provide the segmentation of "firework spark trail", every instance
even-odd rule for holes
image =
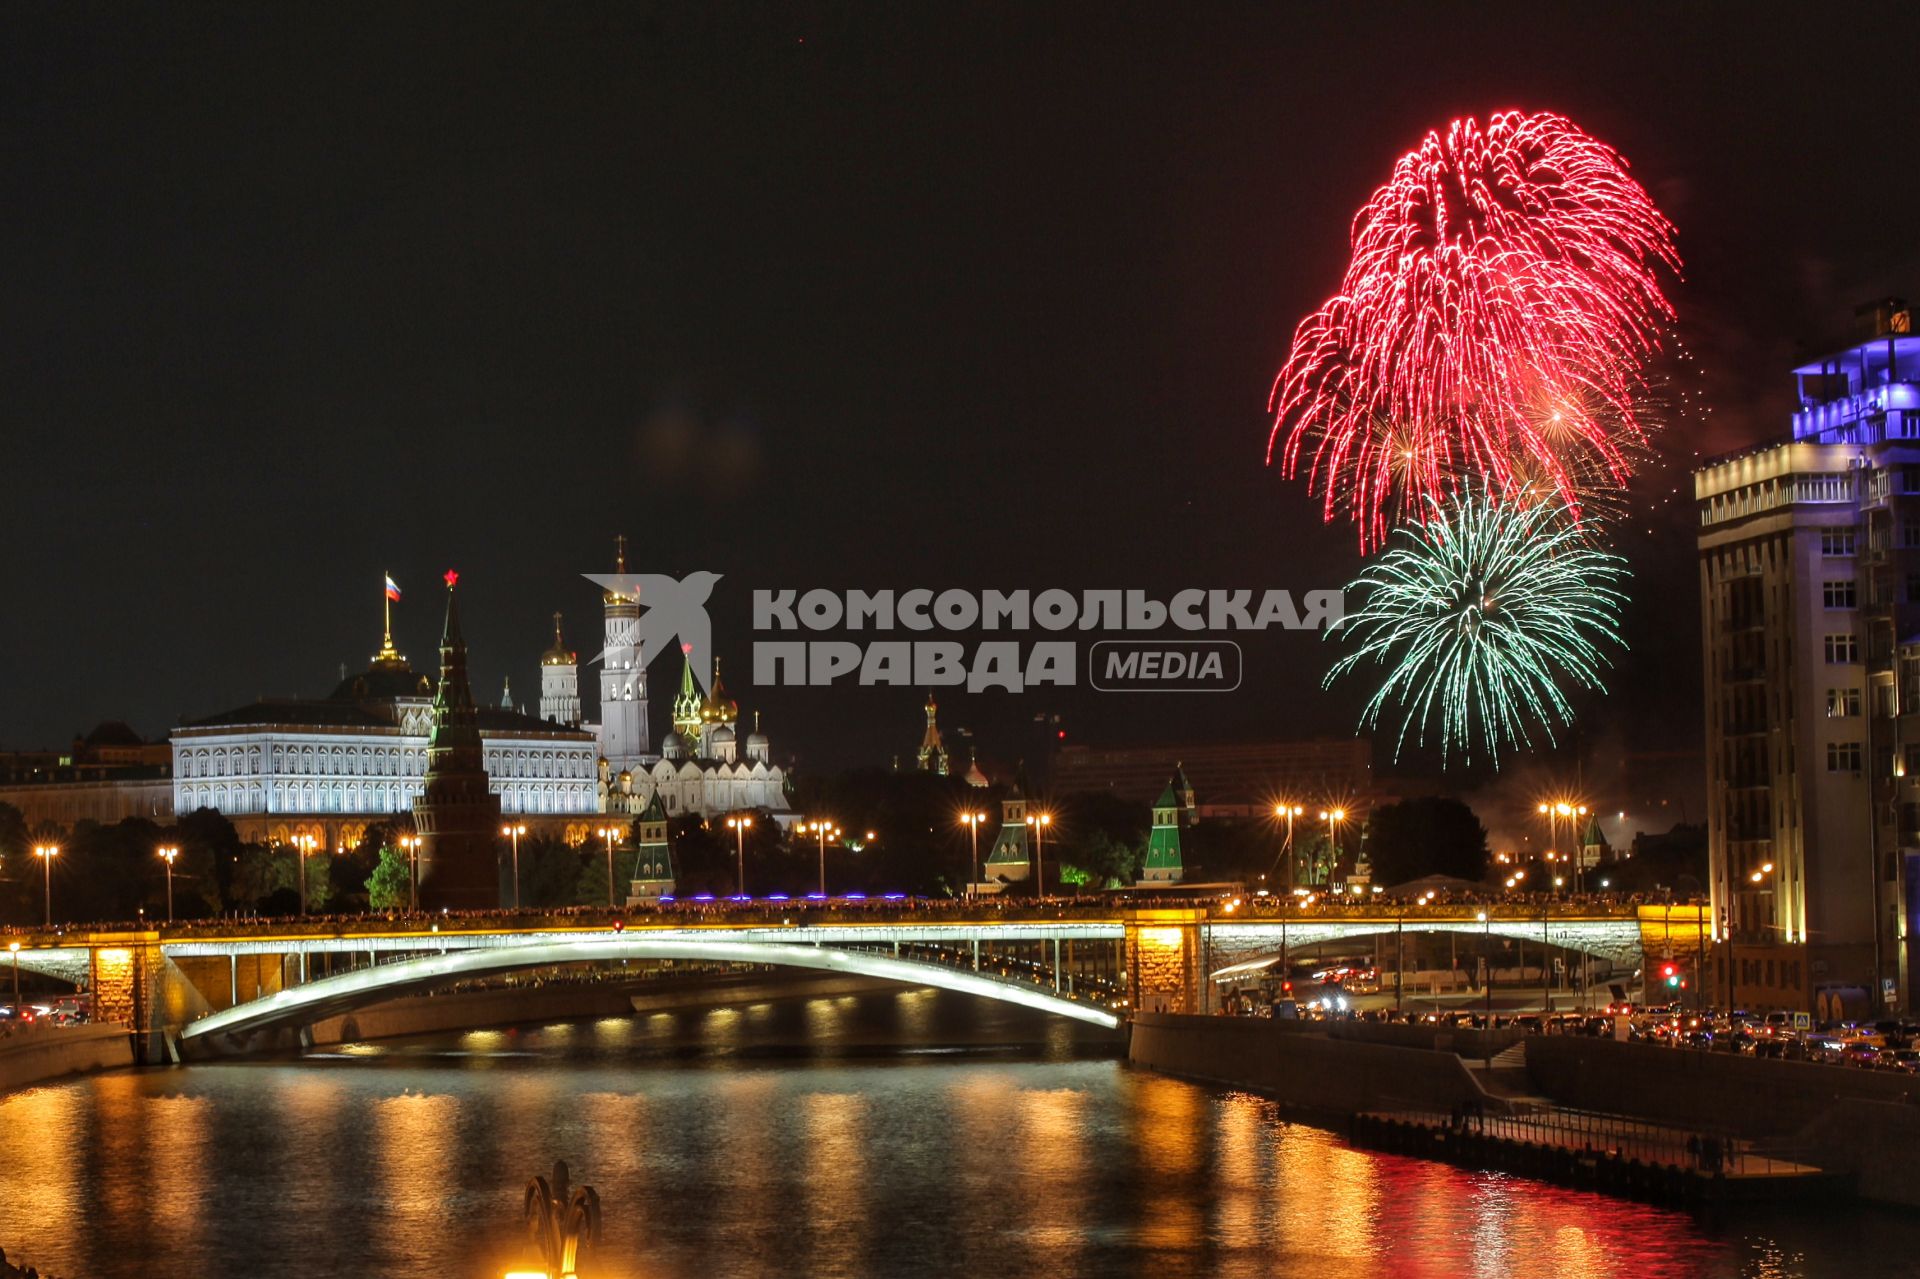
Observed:
[[[1467,482],[1506,497],[1541,476],[1576,513],[1595,472],[1621,484],[1646,433],[1639,374],[1673,312],[1655,277],[1656,268],[1678,269],[1672,228],[1614,150],[1557,114],[1505,112],[1487,120],[1460,119],[1404,157],[1353,221],[1351,258],[1338,294],[1300,324],[1269,401],[1274,420],[1267,453],[1292,477],[1307,454],[1309,486],[1321,495],[1326,520],[1343,514],[1357,522],[1362,553],[1380,544],[1394,519],[1424,515],[1429,503]]]
[[[1365,590],[1365,605],[1327,633],[1355,646],[1330,669],[1326,685],[1364,665],[1379,668],[1385,677],[1362,712],[1362,728],[1376,727],[1391,709],[1400,713],[1396,758],[1415,729],[1421,746],[1437,731],[1443,764],[1456,751],[1470,759],[1480,751],[1496,766],[1503,747],[1532,747],[1535,727],[1552,743],[1556,724],[1570,724],[1573,717],[1562,683],[1600,691],[1609,648],[1622,645],[1619,626],[1626,561],[1593,545],[1561,503],[1500,500],[1482,492],[1460,492],[1446,502],[1434,501],[1428,519],[1397,530],[1388,548],[1346,589]]]

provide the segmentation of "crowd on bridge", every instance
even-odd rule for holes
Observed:
[[[633,905],[457,910],[390,910],[351,914],[264,915],[237,913],[162,923],[151,919],[57,924],[52,929],[7,927],[0,935],[31,938],[68,933],[158,932],[164,937],[279,935],[296,931],[356,932],[489,931],[647,927],[663,924],[781,926],[897,920],[990,919],[996,922],[1045,922],[1112,918],[1124,911],[1147,909],[1206,909],[1215,921],[1233,918],[1338,920],[1459,919],[1463,911],[1484,912],[1491,918],[1632,915],[1643,905],[1698,906],[1701,899],[1649,894],[1591,893],[1564,895],[1480,892],[1449,888],[1408,899],[1388,894],[1340,894],[1316,891],[1294,895],[1248,894],[1228,888],[1216,894],[1117,891],[1041,897],[1013,893],[951,898],[887,895],[724,897],[705,894]]]

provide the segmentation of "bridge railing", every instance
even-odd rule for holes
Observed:
[[[23,946],[86,945],[90,936],[131,934],[164,942],[221,938],[354,935],[705,926],[839,925],[882,922],[977,923],[1121,921],[1130,910],[1204,908],[1210,923],[1305,921],[1391,924],[1475,920],[1482,912],[1493,921],[1637,918],[1648,908],[1672,910],[1678,916],[1700,909],[1699,902],[1669,902],[1637,895],[1544,896],[1452,894],[1422,902],[1397,901],[1384,894],[1355,897],[1223,896],[1209,899],[1116,893],[1067,898],[990,897],[977,901],[905,897],[835,898],[682,899],[639,906],[463,911],[394,911],[358,914],[220,917],[163,924],[148,920],[63,925],[52,929],[0,929],[0,940],[19,941]]]

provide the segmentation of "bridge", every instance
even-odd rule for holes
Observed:
[[[150,1060],[174,1053],[214,1056],[293,1046],[315,1021],[457,982],[567,964],[671,960],[783,966],[861,975],[1008,1002],[1105,1027],[1116,1027],[1131,1010],[1207,1011],[1213,1002],[1209,975],[1236,964],[1345,941],[1380,948],[1409,933],[1448,933],[1596,956],[1632,970],[1650,954],[1704,955],[1709,941],[1705,906],[1554,904],[1302,906],[1291,901],[1232,900],[1147,906],[1087,901],[988,904],[756,902],[640,910],[258,922],[204,921],[161,929],[17,934],[9,957],[22,968],[91,988],[97,1018],[129,1024]]]

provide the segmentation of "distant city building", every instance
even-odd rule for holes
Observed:
[[[0,801],[19,810],[30,829],[43,825],[69,828],[80,820],[111,824],[130,818],[170,821],[174,810],[170,744],[165,739],[148,743],[125,723],[109,720],[61,749],[0,752]]]
[[[1704,655],[1711,901],[1718,937],[1710,997],[1719,1004],[1804,1006],[1845,987],[1905,1005],[1912,993],[1907,904],[1920,852],[1920,346],[1903,303],[1871,307],[1872,324],[1857,345],[1794,369],[1800,399],[1790,438],[1715,460],[1695,471]]]
[[[1143,806],[1153,803],[1177,764],[1206,802],[1193,811],[1197,817],[1256,817],[1269,814],[1280,799],[1303,803],[1336,802],[1350,811],[1364,812],[1374,799],[1370,743],[1364,738],[1290,741],[1179,743],[1121,748],[1068,745],[1057,750],[1051,758],[1050,779],[1053,794],[1105,794]]]

